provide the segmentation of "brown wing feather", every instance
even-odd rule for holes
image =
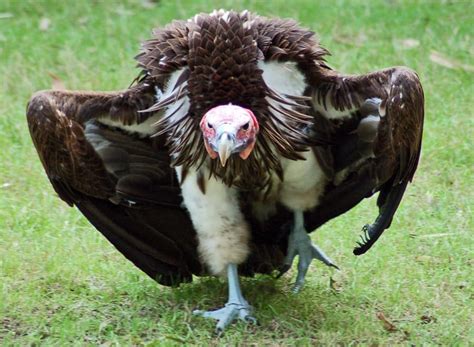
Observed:
[[[418,76],[413,71],[403,67],[397,67],[371,73],[366,75],[354,76],[341,75],[331,70],[316,68],[310,76],[310,82],[313,87],[313,92],[316,102],[328,107],[327,102],[338,111],[348,110],[355,108],[360,108],[367,99],[376,98],[381,99],[380,112],[381,119],[378,136],[374,144],[376,158],[388,165],[378,165],[382,182],[393,177],[394,169],[397,174],[394,184],[398,183],[403,180],[411,180],[416,169],[420,151],[423,126],[424,108],[424,100],[423,91]]]
[[[424,114],[424,99],[423,92],[418,76],[412,71],[403,67],[392,68],[360,76],[345,76],[333,71],[316,66],[307,75],[313,89],[309,92],[314,96],[314,103],[328,112],[338,112],[341,116],[347,110],[347,117],[340,117],[336,120],[328,120],[319,113],[315,114],[316,120],[321,120],[326,125],[325,132],[331,133],[333,145],[328,149],[315,151],[319,161],[333,163],[334,170],[328,173],[335,175],[337,171],[347,170],[346,177],[336,184],[329,184],[318,208],[306,215],[307,226],[312,229],[349,210],[364,198],[380,190],[378,202],[380,213],[374,224],[364,226],[364,235],[354,251],[356,255],[365,253],[389,226],[402,198],[408,182],[412,180],[418,164],[421,148]],[[373,113],[381,118],[377,128],[371,129],[369,121],[365,129],[357,128],[361,120]],[[380,105],[374,111],[374,98],[379,99]],[[361,145],[363,139],[370,141]],[[363,153],[371,153],[364,157]]]

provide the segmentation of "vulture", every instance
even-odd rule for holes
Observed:
[[[247,12],[217,10],[209,14],[199,14],[188,20],[179,20],[154,31],[152,38],[144,42],[136,58],[140,72],[129,88],[118,92],[40,91],[33,95],[27,106],[27,119],[32,139],[50,182],[61,199],[78,209],[123,255],[160,284],[170,286],[192,281],[193,276],[215,275],[228,277],[229,300],[220,310],[193,313],[218,320],[216,330],[221,331],[234,320],[255,321],[252,309],[240,290],[239,275],[285,273],[298,255],[298,270],[294,291],[301,290],[310,262],[315,258],[329,266],[338,267],[309,237],[309,232],[356,206],[360,201],[377,193],[378,216],[372,224],[367,224],[354,251],[355,256],[365,253],[390,225],[407,186],[413,178],[420,156],[424,111],[424,96],[418,75],[406,67],[394,67],[362,75],[344,75],[330,68],[325,61],[328,51],[322,47],[313,32],[301,27],[293,20],[263,17]]]

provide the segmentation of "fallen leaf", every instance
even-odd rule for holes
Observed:
[[[157,3],[156,1],[150,0],[142,0],[140,3],[141,6],[146,9],[151,9],[155,7]]]
[[[52,89],[59,90],[65,90],[66,88],[63,81],[55,74],[51,72],[48,72],[48,75],[51,77],[52,81]]]
[[[432,322],[436,322],[436,318],[432,316],[426,315],[424,315],[420,317],[421,320],[423,324],[428,324]]]
[[[333,40],[339,43],[340,43],[351,46],[362,47],[363,45],[367,40],[367,36],[363,33],[359,33],[359,34],[355,36],[343,34],[338,35],[334,35]]]
[[[382,321],[384,329],[390,332],[398,331],[395,325],[385,316],[383,312],[379,311],[378,313],[377,311],[376,317],[381,321]]]
[[[435,262],[435,258],[431,256],[427,255],[420,255],[415,257],[415,261],[423,263],[431,263]]]
[[[127,17],[125,16],[129,16],[133,15],[133,12],[128,9],[127,9],[122,5],[120,5],[116,7],[114,11],[117,15]]]
[[[433,205],[434,201],[434,197],[429,191],[426,196],[426,201],[429,205]]]
[[[83,25],[87,24],[89,20],[89,18],[84,16],[84,17],[79,18],[78,20],[78,24],[82,26]]]
[[[333,279],[335,278],[331,277],[330,278],[330,285],[331,289],[335,291],[336,292],[340,292],[342,291],[342,287],[340,283]]]
[[[343,291],[344,287],[347,282],[347,276],[341,271],[336,271],[330,278],[330,288],[336,292],[338,293]]]
[[[397,46],[403,49],[412,49],[418,47],[420,44],[419,40],[418,40],[411,38],[406,38],[408,39],[404,39],[396,40],[395,42]]]
[[[452,69],[458,69],[456,68],[462,69],[466,71],[474,72],[474,66],[468,65],[451,58],[448,57],[439,52],[433,50],[430,54],[430,60],[435,63],[441,66]]]
[[[432,234],[420,235],[417,237],[422,238],[432,238],[445,237],[450,236],[463,234],[463,232],[459,233],[438,233]]]
[[[0,13],[0,19],[8,19],[13,17],[13,14],[11,13]]]
[[[186,344],[186,340],[178,336],[172,335],[171,335],[167,334],[169,335],[164,335],[165,338],[179,343],[182,344]]]
[[[49,29],[51,22],[49,18],[42,18],[40,21],[39,26],[39,30],[43,31],[47,31]]]

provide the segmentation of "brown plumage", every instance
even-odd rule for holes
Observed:
[[[412,179],[419,160],[423,121],[423,93],[417,74],[405,68],[392,68],[360,76],[342,75],[330,69],[324,62],[325,49],[321,47],[312,32],[299,27],[294,21],[264,18],[252,14],[220,11],[210,15],[201,14],[188,21],[176,21],[163,29],[156,30],[152,39],[145,42],[137,60],[142,72],[136,84],[123,92],[95,93],[48,91],[37,93],[29,102],[27,114],[31,135],[49,179],[59,196],[69,204],[74,205],[127,257],[150,276],[167,285],[191,280],[191,275],[208,274],[197,253],[196,231],[181,203],[180,188],[171,165],[184,167],[183,176],[188,169],[203,166],[208,167],[211,174],[239,190],[241,205],[235,207],[244,211],[252,236],[250,256],[241,266],[243,273],[268,272],[282,267],[291,223],[291,212],[277,204],[277,211],[263,220],[253,213],[252,202],[256,196],[264,202],[273,185],[285,180],[282,159],[301,160],[303,151],[311,147],[327,180],[316,207],[304,212],[306,228],[310,231],[352,208],[363,199],[379,191],[380,216],[375,223],[367,227],[363,241],[354,252],[360,254],[366,251],[390,224],[408,182]],[[257,118],[261,129],[253,152],[247,160],[231,157],[225,169],[207,157],[199,127],[200,118],[211,108],[229,103],[251,109]],[[262,64],[272,63],[291,63],[304,78],[305,88],[301,94],[287,95],[265,81]],[[148,120],[158,121],[157,127],[134,135],[131,127],[146,124]],[[201,175],[197,183],[203,191],[207,190]],[[179,75],[170,87],[170,78],[178,71]]]
[[[176,136],[178,128],[183,134],[198,134],[198,123],[203,114],[211,108],[229,102],[251,109],[263,125],[262,135],[250,160],[244,161],[231,160],[229,165],[232,169],[222,170],[216,162],[212,163],[212,171],[230,185],[239,183],[240,189],[252,189],[255,185],[264,186],[269,183],[268,171],[274,170],[281,177],[282,171],[278,154],[290,159],[301,159],[300,153],[311,141],[300,126],[311,123],[312,117],[298,111],[307,107],[304,96],[280,95],[264,83],[261,70],[257,65],[258,60],[298,61],[314,60],[314,64],[325,66],[323,58],[327,51],[321,48],[311,32],[300,28],[291,20],[268,20],[246,12],[240,13],[230,12],[227,17],[204,14],[197,15],[194,21],[176,21],[164,29],[154,31],[154,38],[143,44],[142,53],[137,56],[139,64],[144,70],[144,74],[154,80],[156,84],[163,87],[170,73],[183,68],[182,75],[173,88],[175,92],[169,97],[152,106],[150,110],[158,111],[169,105],[169,101],[178,102],[186,95],[193,101],[185,117],[178,118],[171,114],[160,121],[161,133],[171,133],[170,150],[175,157],[173,164],[189,166],[202,163],[206,156],[200,136]],[[270,105],[264,97],[270,97],[276,104]],[[235,182],[235,176],[240,176],[245,181]],[[270,148],[270,144],[276,145],[276,153]]]

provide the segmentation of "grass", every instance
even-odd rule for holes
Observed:
[[[289,1],[169,1],[77,2],[4,0],[0,4],[0,341],[6,345],[163,345],[185,344],[304,345],[391,345],[395,344],[436,345],[474,345],[473,270],[473,128],[474,84],[472,68],[473,50],[474,7],[471,2],[375,1],[369,6],[363,2]],[[236,324],[219,340],[213,334],[213,323],[191,315],[192,309],[220,306],[225,301],[226,285],[218,279],[200,279],[176,289],[160,287],[128,262],[74,209],[70,209],[56,197],[45,176],[28,134],[24,111],[27,100],[34,91],[51,87],[54,74],[70,89],[112,90],[126,87],[137,74],[133,57],[138,51],[140,41],[149,37],[151,28],[165,24],[174,18],[187,18],[200,11],[208,11],[217,7],[253,10],[265,15],[292,17],[319,33],[323,45],[333,52],[328,62],[342,72],[361,73],[393,65],[408,65],[420,74],[426,93],[426,118],[422,161],[416,176],[390,229],[367,255],[356,259],[351,253],[361,226],[375,217],[374,200],[366,201],[349,213],[329,223],[314,234],[314,238],[343,269],[338,274],[315,263],[311,268],[306,288],[298,297],[288,293],[294,272],[278,280],[263,276],[243,281],[244,292],[255,307],[260,326],[254,327]],[[434,51],[440,53],[445,61],[429,57]]]

